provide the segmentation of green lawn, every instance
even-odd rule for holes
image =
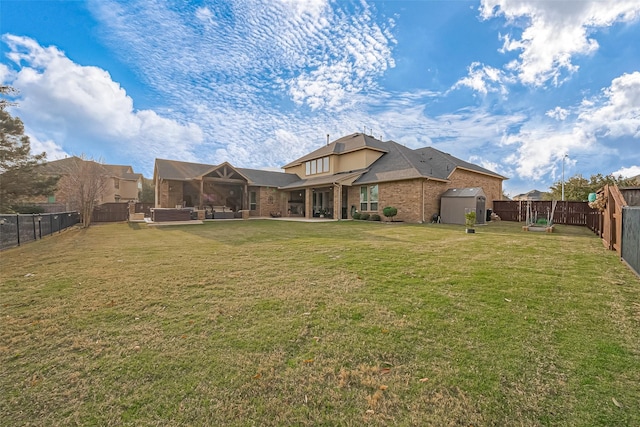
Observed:
[[[112,224],[71,231],[0,253],[0,425],[250,426],[311,425],[612,426],[640,425],[640,280],[586,228],[559,226],[554,234],[523,232],[518,224],[503,222],[477,228],[477,234],[465,234],[462,226],[387,224],[361,221],[314,223],[256,220],[154,228],[141,224]]]

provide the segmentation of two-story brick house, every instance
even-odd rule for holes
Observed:
[[[34,203],[48,211],[68,210],[74,208],[73,204],[66,192],[65,180],[69,180],[69,176],[83,170],[81,163],[90,163],[95,167],[95,171],[103,176],[104,181],[103,190],[98,196],[97,204],[120,202],[133,202],[138,200],[138,194],[142,187],[143,175],[135,172],[131,166],[123,165],[113,165],[98,163],[92,160],[86,160],[76,156],[47,162],[41,166],[41,173],[59,177],[58,186],[56,193]]]
[[[440,209],[440,195],[450,188],[481,187],[487,196],[488,208],[492,208],[492,201],[501,199],[503,176],[430,147],[411,149],[392,141],[381,141],[369,135],[357,133],[336,140],[284,166],[284,172],[272,172],[234,167],[228,163],[209,165],[156,159],[154,178],[156,189],[156,207],[191,206],[202,209],[248,210],[251,216],[266,216],[273,214],[311,218],[321,216],[345,219],[351,218],[354,212],[376,213],[382,216],[384,206],[395,206],[398,210],[397,220],[416,223],[429,221]]]

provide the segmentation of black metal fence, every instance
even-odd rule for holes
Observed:
[[[61,231],[80,222],[80,216],[78,212],[61,212],[59,213],[0,215],[0,250],[20,245],[26,242],[34,241]]]
[[[621,258],[640,276],[640,206],[627,206],[622,209],[622,241]]]

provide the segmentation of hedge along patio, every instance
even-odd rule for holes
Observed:
[[[640,425],[638,406],[640,361],[640,281],[584,227],[559,226],[556,234],[521,233],[519,224],[502,222],[479,227],[476,235],[465,235],[463,226],[388,224],[370,221],[311,223],[259,220],[157,228],[139,224],[108,224],[67,232],[39,243],[5,251],[0,258],[0,320],[0,418],[3,425],[286,425]]]

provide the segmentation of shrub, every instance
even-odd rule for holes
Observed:
[[[355,220],[357,220],[361,218],[361,214],[359,212],[355,212],[354,214],[353,212],[352,218]]]
[[[360,219],[363,220],[368,220],[370,216],[370,214],[366,213],[361,213],[360,215]]]
[[[471,211],[467,213],[465,213],[465,227],[471,229],[475,225],[476,219],[476,213],[475,211]]]
[[[397,208],[390,206],[383,208],[383,213],[385,217],[389,218],[391,221],[397,214]]]
[[[45,212],[44,208],[39,206],[23,205],[15,205],[17,206],[12,206],[12,209],[15,213],[20,214],[40,214]]]
[[[369,220],[374,221],[380,221],[381,219],[381,217],[377,214],[371,214],[369,218]]]

